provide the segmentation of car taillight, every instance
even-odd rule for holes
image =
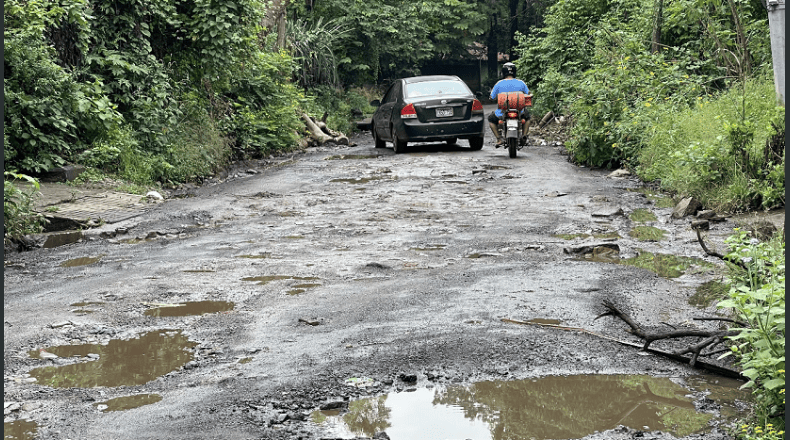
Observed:
[[[510,118],[516,118],[518,117],[518,113],[516,112],[508,112],[507,117]]]
[[[474,99],[472,106],[472,112],[475,113],[482,113],[483,111],[483,106],[481,102],[477,99]]]
[[[416,110],[413,104],[408,104],[408,105],[404,107],[401,111],[401,118],[417,118]]]

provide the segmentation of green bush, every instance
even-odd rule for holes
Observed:
[[[743,387],[752,388],[758,407],[758,419],[761,424],[771,423],[782,428],[785,408],[785,275],[784,238],[779,236],[765,243],[749,236],[748,232],[736,229],[736,234],[727,239],[729,250],[726,258],[741,265],[732,267],[729,298],[718,303],[718,307],[732,309],[737,320],[743,322],[746,326],[736,329],[739,333],[732,338],[732,351],[743,368],[743,375],[750,379]]]
[[[633,156],[632,163],[637,174],[645,181],[659,181],[663,189],[698,198],[707,207],[724,211],[754,208],[772,208],[784,205],[784,108],[776,106],[773,81],[764,75],[747,81],[745,86],[735,86],[720,94],[699,96],[692,106],[683,108],[672,102],[663,100],[656,101],[652,108],[635,111],[632,123],[644,129],[633,137],[636,143],[631,149]],[[773,143],[777,137],[781,138],[781,144]]]
[[[11,240],[17,239],[26,234],[41,232],[46,221],[43,215],[32,210],[40,187],[37,180],[27,175],[4,171],[4,242],[7,243]],[[33,184],[31,188],[26,190],[21,188],[19,184],[14,181],[22,180]]]
[[[362,118],[354,115],[353,111],[358,111],[364,114],[372,114],[376,109],[369,104],[371,99],[380,99],[380,97],[369,99],[371,95],[366,91],[359,89],[345,90],[328,86],[317,86],[307,90],[308,100],[302,105],[307,112],[320,118],[326,112],[328,116],[326,123],[330,129],[348,134],[356,130],[356,120]]]

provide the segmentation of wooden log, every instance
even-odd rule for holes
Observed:
[[[553,111],[548,111],[550,112],[546,113],[539,123],[537,128],[541,128],[550,122],[554,117]]]

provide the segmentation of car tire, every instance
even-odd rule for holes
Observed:
[[[371,127],[374,144],[375,148],[385,148],[385,141],[380,138],[377,133],[376,130],[375,124],[372,124]]]
[[[393,127],[392,135],[393,149],[395,154],[401,154],[405,152],[407,147],[407,142],[399,139]]]
[[[469,138],[469,143],[470,149],[474,151],[481,150],[483,146],[484,142],[484,136],[479,136],[481,137],[477,137]]]

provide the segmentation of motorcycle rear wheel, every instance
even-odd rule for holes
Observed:
[[[510,158],[515,158],[517,157],[517,153],[518,139],[516,138],[508,138],[507,141],[508,149]]]

